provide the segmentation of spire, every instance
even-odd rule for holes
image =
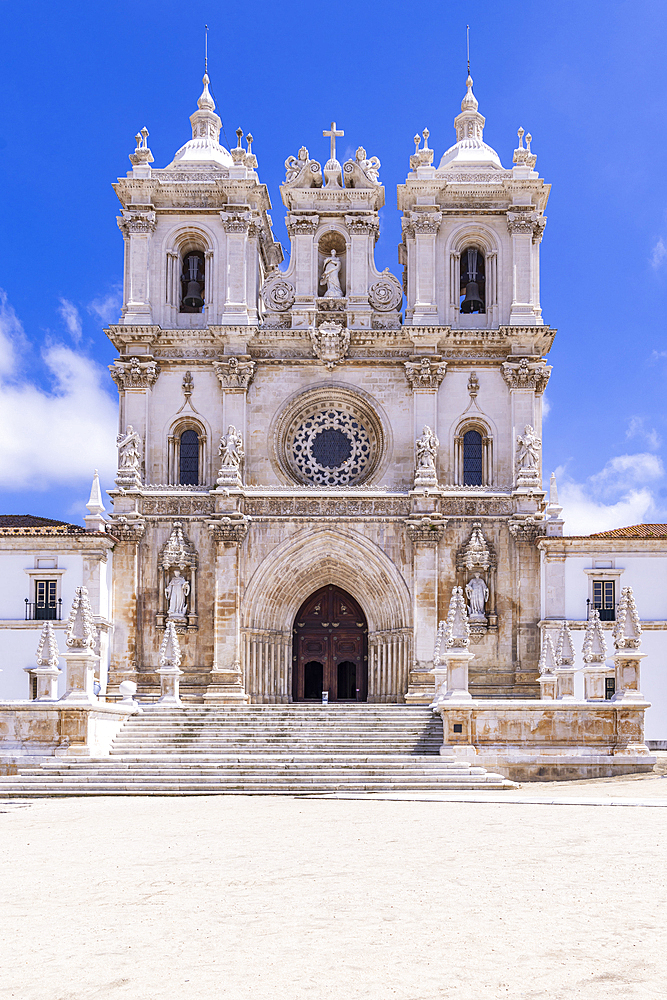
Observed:
[[[574,663],[574,648],[568,622],[564,619],[558,637],[556,651],[556,665],[559,667],[571,667]]]
[[[59,660],[60,655],[53,627],[50,621],[44,623],[36,654],[36,660],[39,667],[45,667],[58,668]]]
[[[563,507],[559,504],[556,479],[555,473],[552,473],[550,478],[549,493],[549,500],[546,508],[547,528],[547,535],[554,536],[561,536],[563,532],[563,521],[561,517]]]
[[[106,522],[103,516],[105,509],[102,500],[98,471],[97,468],[94,472],[89,501],[86,506],[90,513],[84,519],[87,530],[98,531],[104,532],[106,529]]]
[[[613,633],[615,650],[628,648],[635,649],[640,647],[642,629],[633,593],[632,587],[628,586],[622,589],[621,597]]]
[[[586,627],[583,646],[583,658],[585,663],[603,663],[606,659],[607,655],[606,644],[600,621],[599,612],[597,609],[593,609]]]
[[[95,642],[96,630],[88,594],[87,587],[77,587],[69,617],[66,634],[66,645],[71,648],[92,650]]]
[[[161,669],[179,670],[182,656],[175,625],[172,620],[168,620],[165,630],[164,636],[159,651],[159,665]]]
[[[466,83],[467,92],[461,103],[461,111],[466,112],[470,111],[477,112],[479,106],[472,89],[473,85],[473,81],[470,75],[467,76]],[[482,128],[484,124],[484,119],[482,122]]]
[[[542,651],[539,663],[539,674],[541,675],[554,673],[556,666],[556,655],[553,647],[553,643],[550,635],[546,635],[542,648]]]
[[[208,89],[210,83],[210,79],[206,71],[203,78],[204,89],[197,102],[199,110],[215,112],[215,103]]]
[[[466,605],[462,587],[454,587],[451,595],[445,632],[446,647],[457,647],[468,648],[470,640],[470,629]]]

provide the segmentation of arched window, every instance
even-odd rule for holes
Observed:
[[[205,263],[204,254],[199,251],[192,250],[186,252],[183,257],[183,264],[181,278],[181,300],[180,311],[186,313],[201,313],[205,302]]]
[[[463,485],[483,485],[483,459],[482,436],[477,430],[469,430],[463,436]]]
[[[486,283],[484,254],[478,248],[468,247],[461,253],[460,264],[460,312],[465,314],[474,313],[486,313],[486,294],[485,289]]]
[[[179,483],[182,485],[198,485],[199,481],[199,454],[200,448],[199,435],[193,430],[189,429],[182,432],[180,438],[179,461]]]

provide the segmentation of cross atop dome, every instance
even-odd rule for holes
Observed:
[[[323,171],[326,187],[342,187],[342,171],[340,163],[336,160],[336,138],[344,136],[344,130],[337,130],[335,122],[331,122],[331,130],[323,130],[323,137],[330,137],[331,143],[331,154],[330,158],[325,165]]]
[[[323,137],[330,137],[331,141],[331,153],[330,158],[332,161],[336,161],[336,138],[344,136],[344,130],[337,130],[336,126],[336,122],[332,122],[330,131],[324,130],[323,133]]]

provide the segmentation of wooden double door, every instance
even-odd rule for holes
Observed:
[[[323,691],[328,691],[329,701],[366,701],[368,672],[367,647],[368,630],[365,617],[357,602],[343,590],[333,585],[327,585],[316,592],[301,606],[294,622],[293,659],[293,700],[298,701],[321,701]]]

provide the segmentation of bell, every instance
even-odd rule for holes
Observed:
[[[186,297],[183,300],[185,307],[199,309],[203,307],[204,301],[201,295],[201,286],[199,282],[192,280],[188,282]]]
[[[466,286],[466,293],[465,298],[461,305],[461,313],[484,312],[484,304],[480,296],[479,287],[478,282],[470,280]]]

